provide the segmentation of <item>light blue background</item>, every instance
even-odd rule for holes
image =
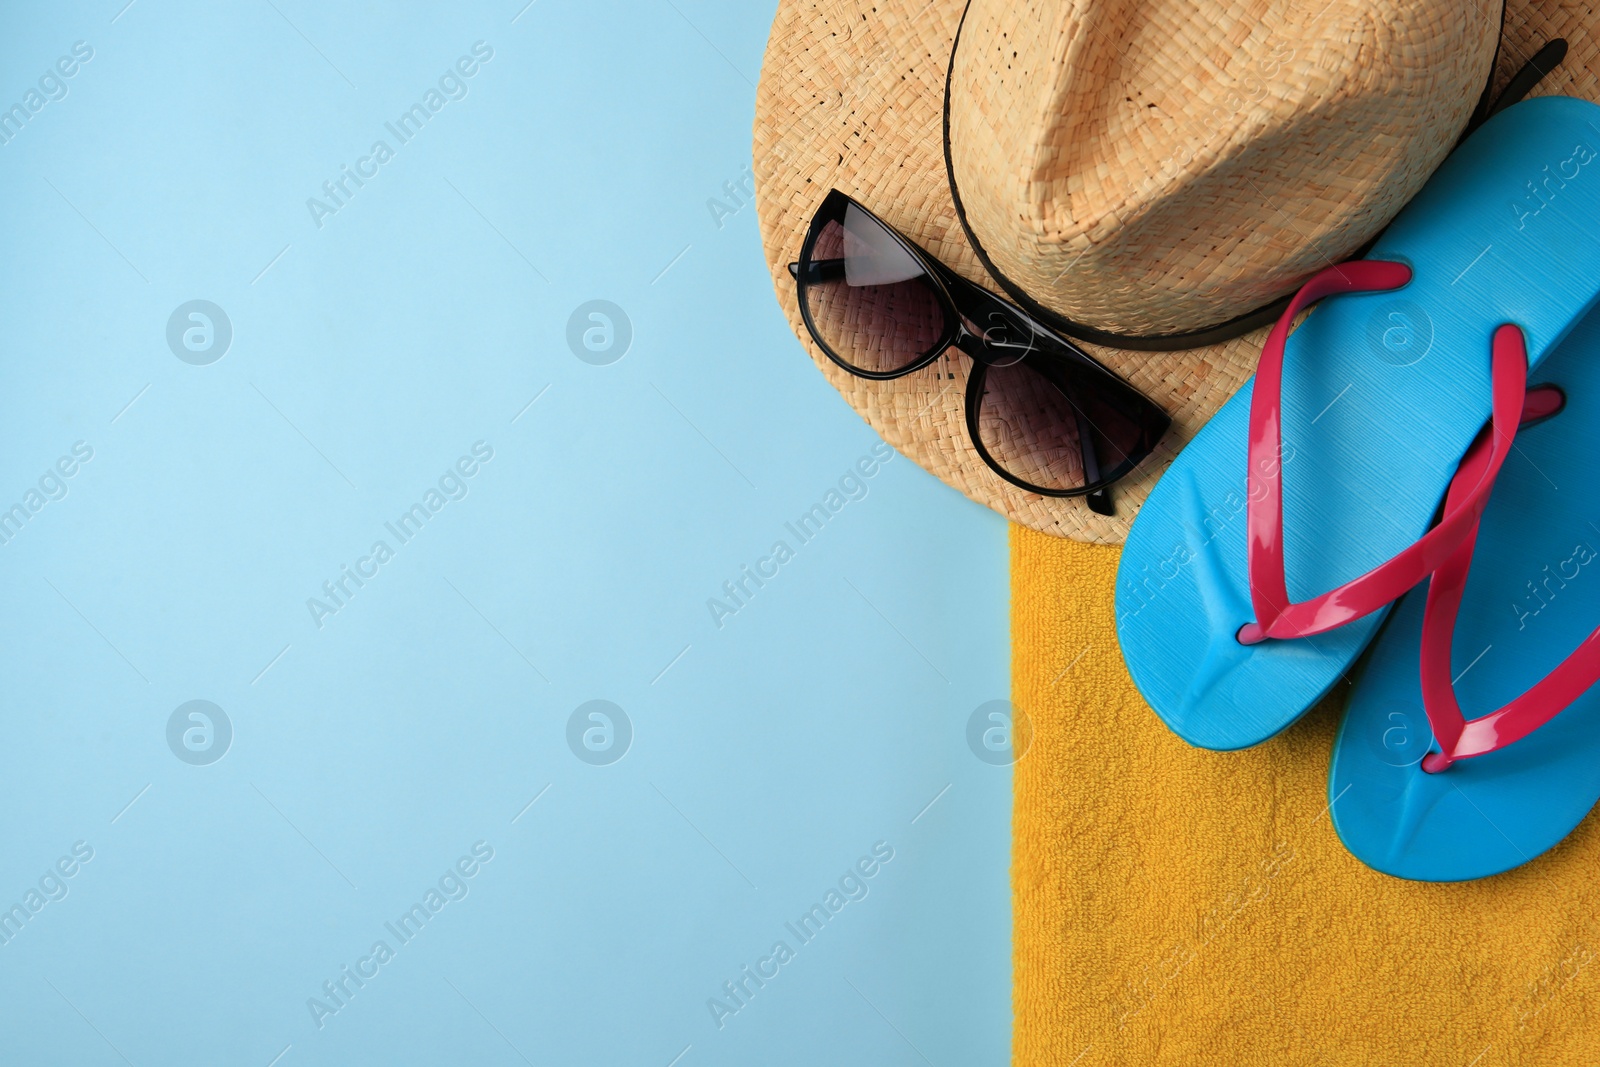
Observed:
[[[1008,692],[1005,525],[897,456],[804,547],[784,531],[879,441],[807,361],[776,308],[749,205],[717,226],[705,203],[748,165],[753,94],[773,5],[685,0],[413,5],[117,1],[9,8],[0,19],[0,107],[9,107],[80,39],[95,54],[0,152],[6,240],[0,267],[0,509],[12,505],[78,440],[94,455],[0,552],[4,702],[0,907],[10,906],[79,840],[95,854],[0,952],[0,1024],[7,1063],[130,1064],[1001,1064],[1009,1057],[1009,773],[968,751],[968,715]],[[371,946],[476,841],[495,856],[320,1029],[306,1004]],[[595,697],[625,708],[636,735],[620,763],[591,767],[567,747],[567,717]],[[179,361],[164,337],[172,310],[194,298],[221,305],[235,333],[225,357],[205,367]],[[220,762],[191,767],[167,748],[167,717],[191,698],[221,705],[235,734]],[[619,363],[593,367],[567,348],[568,315],[596,297],[624,308],[634,339]],[[480,439],[495,455],[408,545],[384,530]],[[784,930],[880,840],[895,855],[809,945]],[[480,39],[494,55],[407,145],[384,130]],[[305,602],[381,537],[396,555],[319,630]],[[796,556],[719,630],[705,602],[783,537]],[[797,955],[719,1030],[705,1003],[782,938]],[[396,155],[319,229],[305,203],[382,137]]]

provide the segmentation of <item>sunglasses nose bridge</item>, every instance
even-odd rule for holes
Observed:
[[[991,367],[1010,367],[1020,362],[1035,348],[1031,334],[1024,342],[1016,339],[1014,325],[1009,323],[997,325],[986,329],[961,314],[954,345],[974,360]]]

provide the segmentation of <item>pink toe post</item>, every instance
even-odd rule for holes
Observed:
[[[1291,323],[1299,313],[1326,296],[1398,289],[1411,279],[1411,268],[1399,263],[1371,260],[1346,263],[1318,273],[1300,290],[1269,335],[1254,381],[1249,424],[1248,521],[1249,582],[1256,619],[1237,633],[1242,644],[1315,635],[1359,619],[1392,603],[1445,563],[1473,535],[1523,413],[1528,365],[1521,330],[1505,324],[1495,332],[1491,347],[1492,422],[1467,451],[1451,489],[1452,501],[1440,522],[1410,546],[1368,572],[1307,601],[1292,602],[1287,591],[1283,545],[1282,430],[1281,394],[1284,353]]]

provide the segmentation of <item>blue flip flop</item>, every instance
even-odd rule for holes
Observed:
[[[1329,780],[1334,825],[1351,854],[1378,871],[1416,880],[1453,881],[1484,877],[1521,865],[1562,841],[1600,799],[1600,687],[1590,689],[1600,672],[1600,474],[1592,453],[1600,427],[1600,315],[1597,310],[1579,325],[1540,368],[1538,377],[1559,386],[1567,401],[1559,416],[1521,430],[1475,535],[1427,584],[1402,599],[1359,673],[1333,752]]]
[[[1428,529],[1451,478],[1491,411],[1492,343],[1502,325],[1516,326],[1531,368],[1539,365],[1600,295],[1600,106],[1571,98],[1543,97],[1510,106],[1474,132],[1447,160],[1362,261],[1321,272],[1275,329],[1258,372],[1183,449],[1142,507],[1123,550],[1117,584],[1117,632],[1132,678],[1151,707],[1180,737],[1197,746],[1228,751],[1262,742],[1294,722],[1344,675],[1375,634],[1391,602],[1420,581],[1463,540],[1471,515]],[[1293,315],[1324,295],[1383,289],[1329,300],[1290,334]]]

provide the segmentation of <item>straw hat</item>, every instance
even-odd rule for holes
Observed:
[[[1371,240],[1418,190],[1458,139],[1485,90],[1503,17],[1500,0],[971,0],[784,0],[780,0],[757,91],[753,166],[762,239],[780,303],[824,375],[888,442],[959,491],[1026,526],[1079,540],[1121,543],[1139,502],[1181,446],[1254,370],[1262,333],[1218,341],[1275,316],[1272,302]],[[1070,335],[1171,413],[1175,423],[1161,449],[1113,489],[1117,515],[1095,515],[1080,499],[1046,498],[1013,487],[988,471],[968,440],[962,411],[968,360],[955,351],[907,378],[884,382],[861,380],[834,366],[805,333],[788,270],[817,205],[831,187],[847,192],[964,276],[1008,296]]]

